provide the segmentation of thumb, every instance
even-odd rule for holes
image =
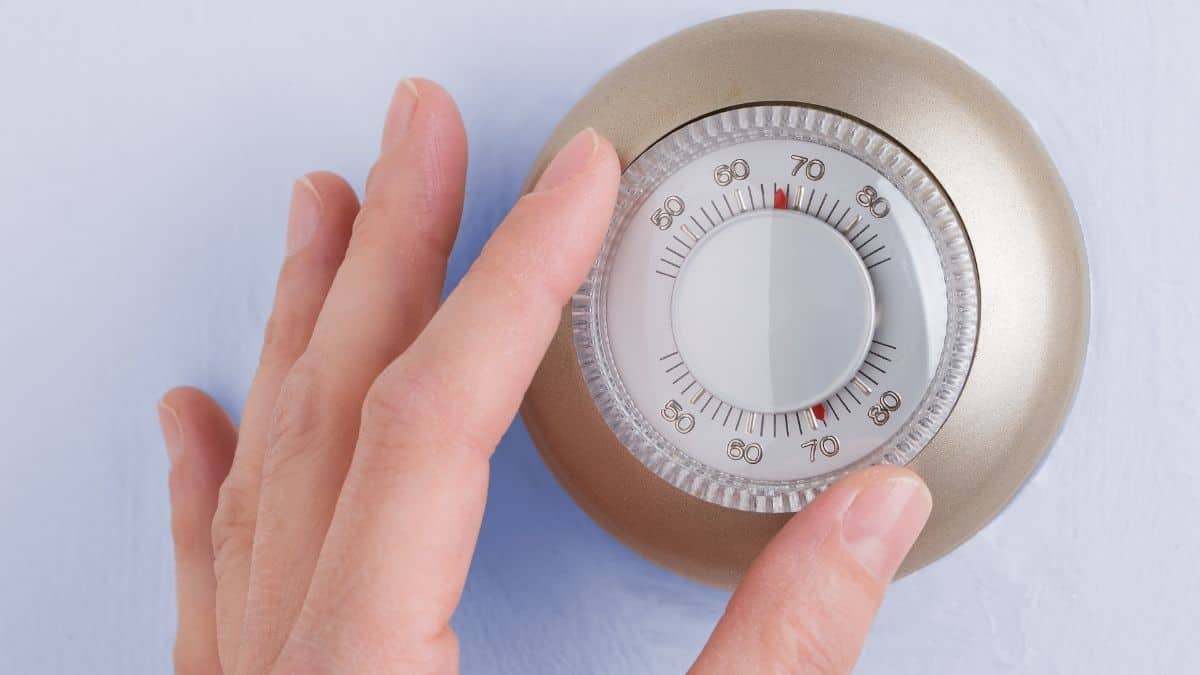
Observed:
[[[721,619],[691,673],[756,672],[848,673],[854,666],[868,630],[889,582],[926,522],[931,508],[931,494],[918,476],[910,470],[889,466],[877,466],[854,473],[840,480],[789,521],[759,555],[733,595]]]

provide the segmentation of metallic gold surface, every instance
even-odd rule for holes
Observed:
[[[1089,291],[1085,256],[1075,212],[1055,168],[1026,121],[993,86],[948,52],[909,34],[868,21],[841,15],[802,11],[773,11],[740,15],[701,24],[648,47],[608,74],[566,115],[534,163],[526,190],[557,149],[579,130],[590,125],[613,141],[624,167],[662,136],[691,120],[728,107],[765,102],[792,102],[823,106],[864,120],[906,146],[937,177],[963,219],[976,256],[981,298],[979,338],[971,374],[954,411],[938,435],[910,465],[925,478],[935,498],[931,520],[902,567],[905,575],[948,553],[978,531],[1008,503],[1048,450],[1068,413],[1082,370],[1087,339]],[[567,312],[530,388],[521,413],[547,465],[580,506],[614,536],[649,559],[702,582],[723,586],[734,585],[757,553],[789,516],[741,512],[710,504],[672,487],[647,470],[617,441],[593,405],[576,361]]]

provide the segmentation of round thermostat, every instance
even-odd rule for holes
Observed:
[[[1027,123],[990,84],[948,53],[914,36],[861,19],[802,10],[746,14],[702,24],[651,46],[614,70],[576,105],[549,140],[530,175],[535,178],[558,147],[582,127],[593,126],[614,143],[624,168],[618,201],[605,242],[586,281],[565,309],[560,329],[526,396],[523,417],[548,466],[581,506],[616,537],[658,563],[704,582],[731,586],[784,521],[845,473],[879,462],[910,466],[924,477],[935,498],[930,522],[901,570],[906,573],[938,558],[979,530],[1008,502],[1044,456],[1068,412],[1083,365],[1088,321],[1087,267],[1075,214],[1058,174]]]

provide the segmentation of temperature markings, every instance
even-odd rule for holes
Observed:
[[[833,219],[840,206],[840,199],[836,199],[828,211],[824,213],[830,194],[823,192],[820,201],[816,200],[817,190],[807,190],[805,186],[797,186],[794,202],[791,198],[791,187],[790,183],[785,189],[775,188],[774,208],[796,210],[815,217],[825,222],[844,235],[859,254],[869,270],[891,260],[890,256],[874,260],[872,258],[886,251],[886,244],[875,244],[879,234],[875,233],[860,243],[859,241],[871,228],[871,223],[863,221],[861,214],[857,214],[843,227],[853,208],[852,204],[843,209],[835,222]],[[815,201],[815,212],[813,207]]]
[[[810,427],[813,431],[817,431],[817,419],[816,414],[813,408],[809,408],[805,410],[805,415],[808,421]]]
[[[735,215],[731,204],[728,199],[728,195],[723,193],[722,197],[731,217]]]
[[[847,234],[855,228],[861,220],[861,214],[855,214],[854,219],[847,225],[845,229],[838,227],[837,229],[844,234]],[[851,208],[852,207],[847,207],[847,213]],[[845,216],[844,215],[842,219],[843,221]],[[839,224],[841,221],[839,219]]]
[[[856,376],[852,378],[851,383],[865,396],[871,394],[871,388],[866,385],[859,377]]]
[[[874,339],[872,347],[868,352],[866,357],[863,363],[864,367],[876,372],[880,375],[884,375],[888,372],[887,367],[893,360],[892,356],[887,355],[896,351],[896,347],[886,343],[881,342]],[[863,369],[859,369],[858,374],[862,376],[873,384],[878,386],[878,382]]]
[[[837,228],[840,232],[840,226],[841,224],[849,214],[852,208],[848,206],[843,212],[841,216],[836,223],[831,223],[836,230]],[[836,210],[836,204],[835,207]],[[832,216],[832,210],[831,213]]]
[[[864,223],[862,228],[856,231],[856,227],[861,221],[861,216],[857,214],[855,219],[847,229],[842,233],[852,242],[865,231],[870,228],[870,223]]]
[[[852,410],[842,397],[840,392],[835,395],[835,396],[845,409],[847,413],[851,413]]]
[[[820,203],[817,208],[815,216],[816,217],[820,218],[820,214],[825,205],[828,197],[828,193],[824,193]]]
[[[863,248],[871,244],[874,240],[878,238],[878,232],[862,243],[857,246],[856,249],[861,252]],[[870,253],[863,257],[869,257]],[[882,246],[878,249],[881,250]]]
[[[887,371],[882,367],[875,364],[870,361],[870,357],[868,355],[868,359],[864,361],[864,365],[868,366],[877,371],[881,374],[886,374]]]
[[[835,200],[835,203],[831,207],[829,212],[824,219],[826,223],[832,225],[831,219],[839,206],[840,206],[840,200]]]
[[[869,375],[864,372],[860,368],[857,372],[859,376],[860,376],[868,381],[873,385],[878,386],[879,382]]]
[[[824,404],[824,409],[829,411],[834,417],[835,421],[840,421],[840,416],[835,408],[829,400],[826,400]]]
[[[656,273],[673,279],[677,279],[677,270],[681,269],[681,265],[664,257],[659,260],[672,268],[670,270],[656,269]],[[663,246],[667,252],[677,257],[681,261],[685,259],[687,255],[676,250],[669,245]]]
[[[853,237],[849,240],[851,244],[855,244],[858,239],[870,229],[871,225],[870,223],[866,223],[864,227]]]

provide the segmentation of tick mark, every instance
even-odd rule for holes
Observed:
[[[858,377],[854,377],[851,381],[855,386],[859,388],[860,392],[865,396],[871,394],[871,389],[863,382]]]
[[[832,413],[837,421],[840,421],[840,416],[837,411],[835,406],[833,406],[827,399],[825,404],[828,411]]]

